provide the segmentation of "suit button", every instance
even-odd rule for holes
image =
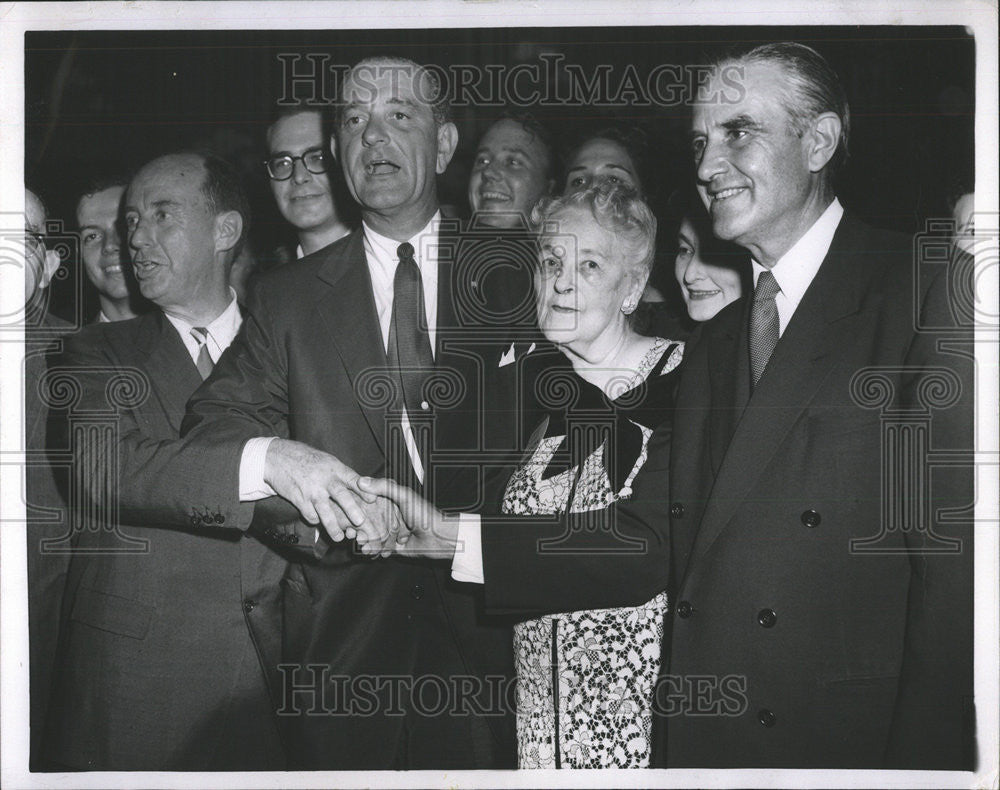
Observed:
[[[677,615],[682,618],[685,619],[689,618],[693,612],[693,606],[687,601],[680,601],[677,605]]]
[[[420,405],[421,409],[425,411],[429,411],[430,407],[429,403],[425,400],[426,401],[422,401]]]
[[[412,597],[416,600],[421,600],[424,594],[424,590],[423,586],[419,584],[415,584],[411,589],[411,593]]]
[[[802,513],[801,517],[801,521],[803,525],[810,528],[814,528],[820,525],[821,521],[821,517],[819,513],[813,509],[809,509]]]
[[[225,523],[226,517],[221,513],[216,513],[214,516],[215,523],[221,525]]]
[[[767,709],[762,709],[758,711],[758,720],[760,724],[767,728],[773,727],[776,722],[776,717],[774,713]]]
[[[757,620],[760,625],[765,628],[770,628],[774,626],[776,622],[776,613],[770,609],[762,609],[757,616]]]
[[[684,516],[684,508],[682,504],[678,502],[676,502],[671,505],[670,509],[670,513],[671,517],[679,519]]]
[[[258,602],[251,600],[246,600],[243,605],[243,608],[246,613],[251,613],[256,606]]]

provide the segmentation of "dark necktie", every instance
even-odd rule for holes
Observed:
[[[432,373],[434,362],[428,334],[421,275],[414,257],[414,250],[411,244],[405,242],[397,248],[398,263],[394,278],[394,295],[388,341],[387,358],[390,367],[396,374],[407,412],[412,415],[418,413],[423,402],[422,391],[425,380]]]
[[[765,271],[760,274],[755,288],[750,319],[750,329],[749,340],[752,381],[754,386],[759,382],[779,338],[779,320],[775,301],[775,297],[781,290],[771,271]]]
[[[196,366],[203,380],[208,378],[214,367],[207,345],[208,335],[208,330],[203,327],[192,327],[191,333],[199,343],[200,349],[196,362]]]

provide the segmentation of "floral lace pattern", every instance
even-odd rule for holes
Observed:
[[[519,768],[632,768],[649,766],[652,694],[659,670],[664,616],[667,609],[667,593],[661,593],[642,606],[571,612],[548,616],[517,624],[514,629],[514,646],[518,683],[517,735]],[[630,491],[629,484],[646,460],[646,446],[653,431],[640,425],[643,437],[642,450],[621,492],[613,492],[604,464],[603,446],[588,456],[580,467],[578,481],[576,467],[542,480],[542,474],[565,437],[541,438],[530,459],[512,475],[504,495],[503,512],[515,514],[555,513],[565,510],[572,490],[571,512],[601,509]],[[631,387],[641,383],[664,354],[668,342],[658,339],[636,372]],[[682,347],[676,347],[660,374],[672,371],[680,361]],[[553,648],[558,662],[553,673]]]

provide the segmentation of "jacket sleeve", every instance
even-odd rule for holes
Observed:
[[[482,537],[486,608],[492,612],[527,616],[564,611],[641,605],[669,586],[669,538],[668,469],[671,428],[668,420],[654,432],[647,447],[648,459],[633,482],[633,495],[603,510],[557,516],[499,516],[482,518]]]
[[[931,489],[915,489],[928,505],[929,525],[903,525],[911,570],[907,609],[903,663],[886,759],[887,767],[933,769],[972,769],[975,763],[973,685],[973,544],[972,511],[974,500],[973,428],[974,372],[972,332],[956,325],[954,303],[949,302],[944,275],[933,281],[925,298],[915,337],[906,359],[901,402],[903,413],[928,412],[931,416],[930,451],[953,454],[959,462],[924,470],[923,484]]]

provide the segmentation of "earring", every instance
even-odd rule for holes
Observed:
[[[631,300],[626,300],[621,307],[621,312],[626,315],[631,314],[637,307],[636,303]]]

